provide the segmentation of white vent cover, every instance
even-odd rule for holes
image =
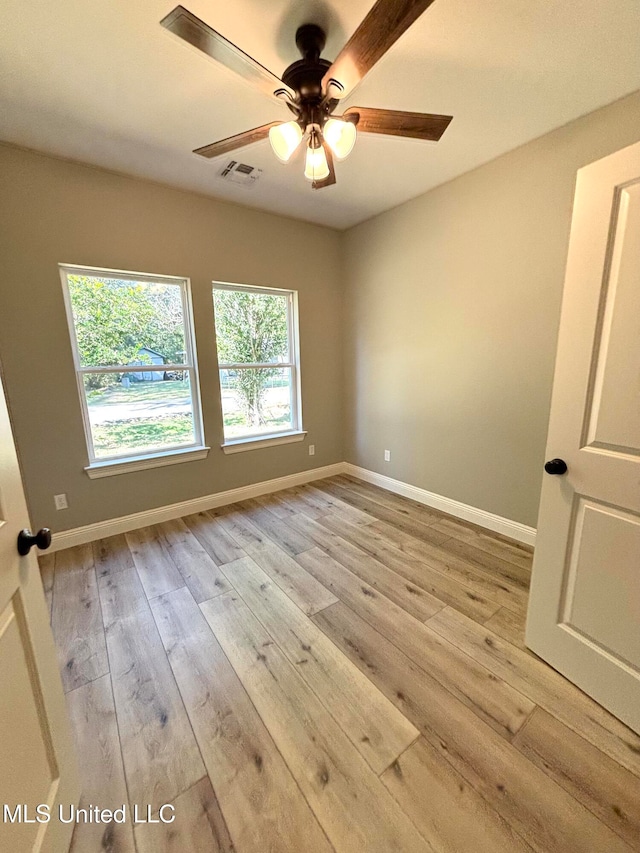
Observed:
[[[227,181],[249,188],[254,185],[262,174],[262,170],[252,166],[232,160],[224,167],[220,173],[221,178]]]

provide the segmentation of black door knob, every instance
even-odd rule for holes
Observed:
[[[18,534],[17,543],[18,553],[22,556],[26,556],[34,545],[41,550],[45,550],[49,548],[51,544],[52,538],[50,529],[46,528],[42,528],[34,536],[29,529],[24,529]]]
[[[568,471],[566,461],[556,458],[546,462],[544,466],[545,471],[549,474],[556,475],[563,475]]]

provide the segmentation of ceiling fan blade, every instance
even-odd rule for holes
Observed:
[[[316,190],[336,184],[336,177],[332,152],[326,142],[322,143],[324,149],[330,174],[325,178],[321,180],[312,182],[312,189]]]
[[[290,97],[294,97],[293,91],[267,69],[182,6],[178,6],[159,22],[162,26],[242,77],[260,89],[264,94],[277,99],[276,92],[286,92]]]
[[[279,121],[267,124],[201,147],[194,150],[193,153],[208,158],[216,157],[242,147],[267,138],[271,127],[281,123]]]
[[[345,111],[343,118],[358,118],[356,125],[358,132],[373,133],[435,141],[439,140],[452,120],[452,116],[371,108],[351,107]]]
[[[326,92],[331,80],[337,81],[338,85],[331,88],[331,96],[339,99],[345,97],[361,80],[387,51],[431,4],[434,0],[378,0],[344,47],[323,78],[323,87]]]

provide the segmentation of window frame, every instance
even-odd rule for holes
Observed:
[[[208,454],[209,448],[205,445],[196,344],[194,331],[191,283],[188,277],[163,275],[62,263],[59,268],[79,399],[89,463],[84,469],[91,479],[203,458]],[[185,358],[183,363],[142,365],[145,372],[180,370],[189,373],[194,433],[194,440],[191,444],[152,449],[139,453],[116,454],[106,457],[96,457],[83,376],[89,374],[134,372],[135,365],[84,366],[81,361],[68,279],[69,275],[84,275],[94,278],[116,278],[120,280],[156,284],[168,284],[180,287],[185,341]]]
[[[283,429],[257,434],[248,434],[226,438],[224,434],[224,414],[222,419],[223,437],[222,449],[226,453],[232,453],[304,440],[307,432],[303,431],[299,331],[298,291],[285,288],[212,281],[212,297],[214,325],[216,336],[216,355],[221,408],[222,413],[222,395],[221,370],[228,370],[286,368],[291,370],[291,425]],[[215,312],[215,290],[260,294],[258,295],[278,295],[287,297],[288,362],[255,363],[222,363],[218,360],[216,319]]]

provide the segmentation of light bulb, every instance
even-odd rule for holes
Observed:
[[[330,173],[324,149],[321,146],[313,149],[310,145],[307,150],[305,171],[304,174],[307,179],[313,181],[318,181],[323,180],[328,177]]]
[[[300,127],[296,121],[291,121],[279,124],[269,129],[269,139],[273,150],[277,158],[282,162],[288,162],[300,143],[303,135]]]
[[[323,130],[323,135],[324,139],[330,147],[337,159],[341,160],[346,158],[352,150],[356,140],[356,127],[354,123],[337,119],[329,119],[326,123]]]

